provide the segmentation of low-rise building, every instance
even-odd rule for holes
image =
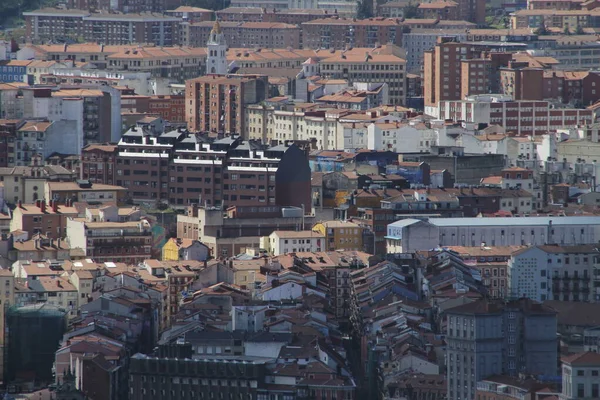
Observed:
[[[210,254],[209,248],[198,240],[187,239],[171,238],[164,245],[162,249],[162,261],[179,261],[187,260],[206,261]]]
[[[40,234],[49,239],[57,239],[64,238],[66,234],[67,219],[71,217],[75,217],[79,214],[75,207],[64,205],[59,205],[57,201],[51,199],[47,205],[45,200],[38,200],[33,204],[24,204],[19,202],[13,211],[10,230],[13,231],[23,231],[27,232],[31,235]]]
[[[124,222],[112,221],[106,221],[92,222],[85,218],[68,218],[67,223],[67,241],[72,249],[81,249],[85,256],[99,262],[123,262],[133,264],[140,263],[151,256],[153,239],[150,223],[145,219]]]
[[[284,254],[302,252],[318,252],[323,251],[325,244],[325,236],[312,230],[296,231],[284,231],[276,230],[268,236],[261,238],[261,243],[260,248],[265,250],[271,255],[276,256]]]
[[[364,233],[362,228],[356,223],[344,221],[326,221],[318,223],[313,226],[313,230],[323,235],[324,238],[323,251],[346,250],[363,250]]]
[[[69,317],[72,318],[77,315],[79,303],[79,295],[77,289],[70,283],[68,279],[58,276],[44,276],[36,279],[28,281],[24,287],[20,287],[16,293],[17,299],[16,298],[17,305],[21,306],[29,304],[44,303],[56,306],[63,309],[68,312]]]
[[[45,188],[45,198],[62,203],[70,202],[101,203],[114,203],[121,204],[124,202],[127,189],[121,186],[98,183],[93,183],[88,180],[79,180],[75,182],[46,182],[44,186]]]
[[[30,240],[17,240],[13,242],[12,249],[9,253],[9,257],[13,260],[32,260],[36,261],[41,260],[66,260],[70,259],[70,249],[66,240],[58,238],[53,239],[41,234],[35,234]]]
[[[562,358],[562,394],[558,397],[562,400],[591,399],[600,397],[600,378],[598,371],[600,368],[600,354],[593,352],[586,352],[570,355]]]

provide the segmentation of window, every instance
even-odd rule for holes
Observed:
[[[580,383],[577,386],[577,396],[578,398],[582,398],[586,396],[585,395],[584,384]]]

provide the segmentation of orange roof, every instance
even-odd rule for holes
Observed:
[[[593,352],[585,352],[583,353],[578,353],[573,355],[567,356],[562,358],[562,362],[569,364],[573,366],[600,366],[600,354]]]
[[[436,1],[438,2],[424,3],[420,3],[418,7],[418,8],[423,9],[427,8],[428,9],[441,9],[451,7],[457,7],[458,5],[456,2],[452,1]]]

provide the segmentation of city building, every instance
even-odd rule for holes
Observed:
[[[68,202],[71,204],[75,202],[100,203],[116,203],[120,204],[124,201],[126,193],[126,188],[119,186],[110,185],[99,183],[93,183],[87,180],[78,180],[74,182],[45,182],[44,187],[44,199],[51,199],[55,202],[63,203],[64,204]]]
[[[499,374],[516,377],[520,373],[539,375],[555,376],[558,371],[557,364],[556,313],[553,309],[527,299],[506,302],[499,300],[479,300],[446,310],[447,331],[446,335],[447,349],[446,353],[447,367],[448,399],[453,400],[474,398],[478,382],[489,376]],[[485,350],[481,347],[481,343],[485,343]]]
[[[114,184],[114,168],[117,146],[112,144],[90,144],[81,149],[81,158],[79,179],[91,181],[93,183],[104,183],[110,185]]]
[[[597,301],[598,295],[592,281],[596,263],[599,253],[595,245],[574,245],[570,246],[554,245],[540,245],[517,251],[511,256],[508,265],[509,288],[511,297],[527,297],[536,301],[555,300],[593,302]]]
[[[387,83],[389,90],[389,102],[393,105],[404,105],[406,101],[406,83],[405,66],[406,62],[401,56],[400,48],[392,44],[379,45],[368,49],[355,47],[346,51],[335,52],[319,60],[319,73],[321,77],[329,79],[346,79],[351,84],[355,82],[378,83]]]
[[[179,130],[168,132],[156,137],[139,128],[133,128],[124,134],[119,144],[113,167],[115,182],[128,190],[128,197],[135,201],[161,201],[180,207],[195,203],[211,206],[250,205],[310,205],[310,172],[305,151],[293,144],[268,147],[253,141],[245,141],[238,137],[230,136],[215,140],[204,135],[195,135]],[[84,154],[83,168],[87,165]]]
[[[386,239],[389,253],[401,253],[434,248],[441,246],[474,246],[483,243],[493,246],[526,245],[537,245],[556,244],[560,246],[594,244],[600,232],[600,217],[592,216],[574,216],[556,217],[540,216],[538,217],[521,217],[517,218],[507,217],[455,218],[430,218],[426,221],[414,219],[406,219],[392,223],[388,225]]]
[[[313,230],[317,232],[324,237],[324,244],[323,246],[325,251],[344,250],[357,250],[362,251],[364,238],[363,230],[359,225],[352,222],[344,221],[327,221],[318,223],[313,226]]]
[[[0,168],[0,182],[4,182],[4,200],[8,203],[15,205],[20,201],[23,203],[33,203],[40,199],[49,199],[45,194],[45,184],[48,182],[69,182],[74,179],[75,174],[61,166],[53,165],[42,165],[41,157],[34,156],[30,166]]]
[[[252,48],[264,48],[269,49],[290,47],[296,49],[302,48],[301,35],[302,31],[298,25],[278,22],[229,22],[221,21],[219,25],[225,40],[230,47],[235,49]],[[213,22],[209,21],[194,23],[184,29],[184,38],[182,44],[194,47],[200,47],[205,45],[210,38],[211,31],[213,27]]]
[[[508,132],[513,132],[518,135],[542,135],[554,130],[563,129],[578,125],[587,125],[593,122],[592,110],[555,106],[557,105],[546,101],[531,101],[523,100],[513,101],[509,96],[501,95],[476,95],[469,96],[464,100],[448,100],[438,102],[436,106],[428,107],[428,114],[440,119],[471,122],[478,124],[500,125]]]
[[[566,356],[561,359],[562,363],[562,392],[559,397],[561,400],[590,399],[600,396],[600,378],[598,372],[600,365],[600,354],[593,352],[584,352]]]
[[[246,105],[259,103],[267,98],[268,83],[266,76],[252,75],[213,75],[227,73],[226,64],[224,56],[214,57],[209,56],[207,60],[207,69],[212,74],[186,81],[186,89],[185,93],[186,99],[185,112],[188,129],[197,132],[209,132],[225,134],[242,134],[246,132],[245,109]]]
[[[321,48],[328,49],[344,50],[355,47],[366,48],[374,48],[379,45],[388,44],[401,45],[402,33],[402,29],[398,19],[374,18],[367,19],[345,18],[327,18],[317,19],[302,23],[302,42],[303,48],[310,49],[317,49]]]
[[[81,249],[86,256],[98,262],[122,262],[132,264],[140,263],[151,257],[153,238],[150,223],[144,219],[129,221],[119,222],[117,217],[107,217],[95,222],[89,216],[85,218],[68,218],[67,223],[67,241],[71,249]]]
[[[240,206],[230,207],[226,213],[219,209],[212,207],[200,207],[193,205],[188,208],[186,215],[177,215],[177,238],[198,240],[210,248],[211,257],[229,257],[244,253],[249,249],[261,248],[261,238],[270,235],[275,231],[301,231],[313,225],[315,220],[313,216],[308,215],[299,207],[269,206]]]
[[[179,44],[179,29],[181,18],[155,13],[105,13],[53,8],[46,8],[23,13],[26,26],[26,37],[30,42],[41,43],[58,38],[76,40],[82,37],[84,41],[102,42],[107,45],[117,45],[137,43],[151,43],[157,46],[174,46]]]
[[[282,231],[276,230],[268,236],[261,238],[261,244],[260,248],[265,250],[271,255],[276,256],[284,254],[303,252],[323,252],[325,236],[312,230],[292,231]]]
[[[37,200],[32,204],[26,204],[19,202],[12,213],[11,226],[11,231],[22,231],[27,232],[32,236],[36,234],[41,234],[50,239],[58,239],[66,237],[67,218],[78,216],[78,212],[74,207],[61,204],[54,200],[49,200],[47,204],[45,200]]]
[[[162,246],[162,261],[183,261],[192,260],[203,261],[207,260],[210,254],[209,248],[202,243],[196,240],[187,239],[171,238]]]

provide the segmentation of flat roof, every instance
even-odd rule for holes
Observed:
[[[541,226],[547,226],[551,222],[556,226],[581,224],[586,225],[600,225],[600,216],[540,216],[538,217],[487,217],[479,218],[475,217],[467,218],[430,218],[428,222],[439,227],[466,226],[530,226],[534,225]]]

